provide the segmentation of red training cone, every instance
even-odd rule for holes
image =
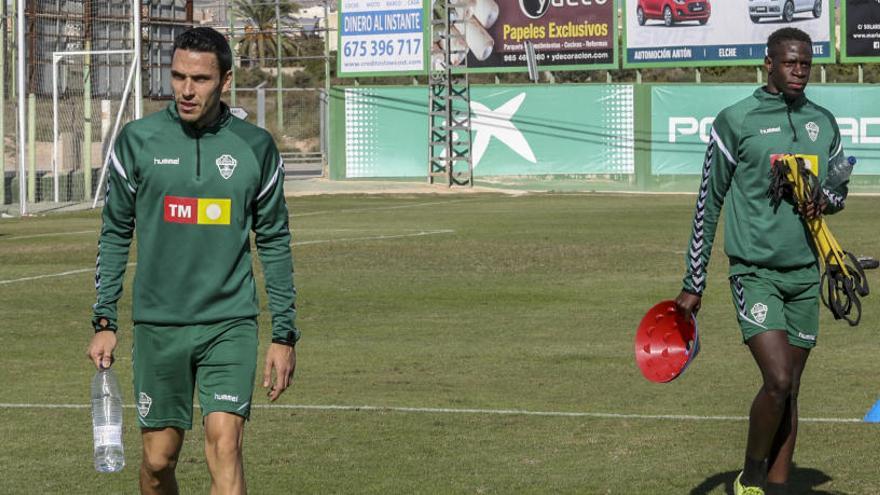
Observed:
[[[677,310],[674,300],[665,300],[653,306],[642,319],[635,336],[635,348],[636,362],[645,378],[653,382],[660,383],[669,382],[681,375],[699,352],[699,339],[695,317],[689,323]]]

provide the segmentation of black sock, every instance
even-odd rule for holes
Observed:
[[[787,483],[780,484],[778,483],[770,483],[768,482],[765,489],[765,495],[789,495]]]
[[[763,488],[766,484],[766,480],[768,467],[768,463],[766,459],[756,460],[752,459],[748,456],[746,456],[744,466],[743,474],[741,478],[741,483],[745,486],[755,486]]]

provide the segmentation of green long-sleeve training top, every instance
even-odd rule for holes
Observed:
[[[695,294],[703,294],[706,282],[706,274],[721,209],[725,202],[725,251],[730,260],[730,276],[761,272],[770,277],[783,271],[788,280],[818,281],[817,256],[808,231],[792,205],[784,202],[776,209],[772,206],[769,194],[772,156],[779,154],[798,154],[816,156],[819,182],[829,203],[825,213],[835,213],[844,207],[852,165],[845,157],[838,125],[829,111],[803,96],[789,103],[782,94],[772,94],[760,87],[750,96],[723,110],[715,119],[706,153],[693,223],[693,228],[686,254],[686,273],[682,289]]]
[[[295,325],[295,296],[288,212],[283,193],[284,166],[273,140],[266,131],[232,116],[225,104],[215,125],[198,130],[181,121],[173,101],[166,109],[124,126],[113,147],[100,235],[95,280],[97,300],[93,308],[93,324],[104,317],[112,329],[117,328],[117,302],[120,297],[133,234],[137,231],[137,263],[134,281],[132,318],[135,323],[177,325],[202,324],[259,315],[249,234],[252,229],[263,269],[274,338],[294,342],[300,337]]]

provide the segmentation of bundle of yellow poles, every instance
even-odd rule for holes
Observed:
[[[869,292],[867,280],[860,265],[853,255],[843,250],[829,229],[824,219],[820,214],[810,218],[803,218],[824,268],[821,279],[822,301],[829,308],[836,319],[844,319],[852,326],[858,325],[861,315],[861,304],[858,296],[867,296]],[[817,164],[813,163],[799,155],[783,155],[772,164],[780,169],[777,173],[784,172],[784,177],[791,187],[792,198],[801,213],[804,206],[812,202],[818,208],[818,199],[822,193],[819,189]],[[851,317],[852,309],[856,309],[856,314]]]

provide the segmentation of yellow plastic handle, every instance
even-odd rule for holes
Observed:
[[[807,221],[807,225],[816,248],[824,266],[826,262],[836,266],[841,270],[844,276],[850,277],[844,261],[844,252],[828,228],[824,218],[819,217]],[[801,205],[807,202],[806,193],[806,184],[801,175],[797,155],[785,155],[782,159],[787,166],[786,177],[794,187],[795,200]],[[815,175],[816,171],[811,168],[804,168]]]

